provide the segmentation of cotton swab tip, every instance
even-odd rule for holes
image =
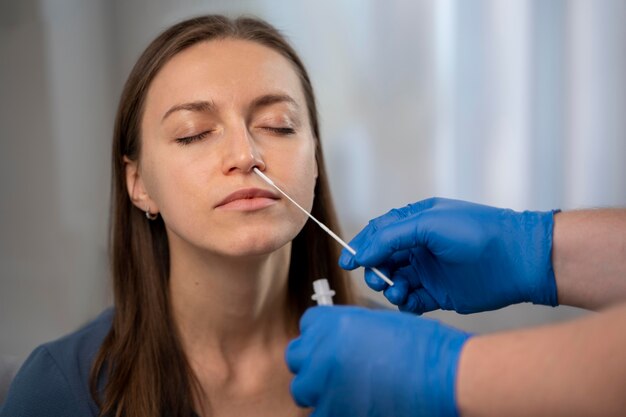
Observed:
[[[276,187],[273,181],[259,170],[256,166],[255,168],[254,166],[253,171],[263,179],[269,184]]]

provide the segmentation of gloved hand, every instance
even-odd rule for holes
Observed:
[[[421,313],[437,309],[454,310],[460,313],[469,313],[497,309],[508,305],[524,302],[554,306],[558,305],[556,284],[551,261],[553,222],[553,212],[518,212],[455,200],[432,198],[394,210],[371,221],[349,244],[358,252],[354,257],[344,249],[338,264],[345,269],[353,269],[358,266],[377,267],[388,274],[395,283],[391,288],[369,270],[365,272],[365,281],[373,290],[382,290],[389,301],[399,306],[400,310]]]
[[[296,375],[291,384],[291,393],[297,404],[303,407],[314,407],[313,417],[347,416],[358,417],[392,416],[396,417],[413,416],[457,416],[455,385],[458,361],[462,347],[470,335],[442,324],[434,320],[403,313],[375,311],[354,307],[334,307],[322,306],[311,308],[305,312],[300,322],[301,336],[290,343],[286,352],[286,359],[289,369]]]

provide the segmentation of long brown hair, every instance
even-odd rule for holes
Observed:
[[[199,42],[228,38],[253,41],[277,51],[289,61],[300,78],[307,105],[312,132],[315,139],[318,173],[312,214],[335,231],[339,228],[331,199],[322,153],[316,103],[311,83],[305,68],[295,51],[275,28],[260,19],[247,17],[232,19],[219,15],[209,15],[186,20],[171,27],[156,38],[142,54],[132,70],[122,92],[113,134],[112,161],[112,191],[110,237],[111,265],[115,301],[112,327],[105,339],[94,361],[90,378],[90,392],[101,409],[101,416],[157,417],[167,414],[173,417],[189,417],[193,414],[194,395],[199,388],[181,345],[171,314],[168,294],[169,252],[165,226],[161,218],[150,222],[132,203],[127,192],[123,157],[138,160],[140,154],[141,136],[140,126],[148,88],[158,72],[174,55]],[[296,328],[298,319],[311,304],[312,281],[325,276],[336,293],[335,301],[339,304],[354,303],[353,291],[345,274],[336,264],[339,248],[326,234],[320,232],[310,220],[293,241],[288,282],[289,312],[292,325]],[[102,392],[99,392],[99,380],[104,382]]]

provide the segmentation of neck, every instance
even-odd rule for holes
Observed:
[[[293,333],[288,327],[287,300],[287,284],[291,251],[290,243],[269,254],[242,258],[230,258],[204,252],[200,254],[189,250],[177,250],[175,245],[170,246],[171,265],[169,282],[173,315],[180,332],[184,349],[193,354],[210,351],[224,357],[235,357],[247,350],[269,349],[277,343],[284,343]]]

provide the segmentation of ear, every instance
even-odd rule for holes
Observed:
[[[153,214],[158,213],[159,209],[157,205],[150,197],[145,187],[143,179],[139,170],[138,161],[129,159],[126,155],[123,158],[125,171],[127,191],[133,204],[143,212],[148,210]]]

